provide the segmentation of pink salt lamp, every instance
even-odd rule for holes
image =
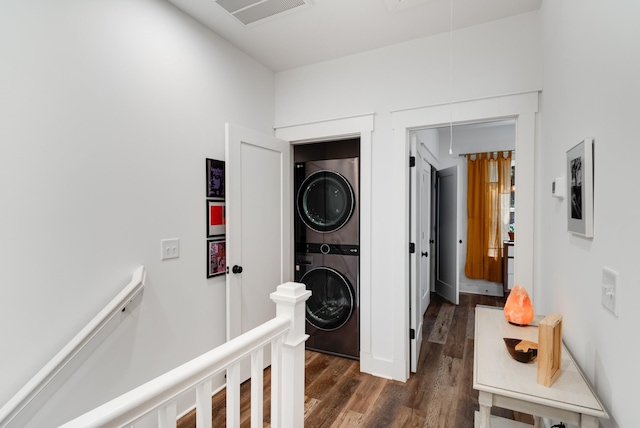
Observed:
[[[511,291],[504,308],[504,315],[506,320],[515,325],[524,326],[528,325],[534,319],[534,311],[526,289],[516,284]]]

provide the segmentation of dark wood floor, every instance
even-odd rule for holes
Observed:
[[[407,427],[462,428],[473,427],[474,412],[478,409],[478,394],[472,387],[474,320],[474,309],[476,305],[503,306],[504,302],[502,298],[464,294],[460,294],[460,305],[454,306],[433,293],[430,306],[425,314],[423,339],[417,373],[413,373],[406,383],[379,378],[359,371],[359,362],[306,350],[305,428],[367,427]],[[225,394],[223,390],[213,397],[213,427],[225,427]],[[242,427],[249,427],[250,385],[249,381],[241,386],[241,410]],[[532,417],[493,407],[494,414],[532,424]],[[270,374],[268,368],[265,372],[265,402],[264,406],[265,422],[270,420]],[[195,413],[191,412],[180,420],[178,426],[184,428],[195,426]]]

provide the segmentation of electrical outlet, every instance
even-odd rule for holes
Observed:
[[[617,317],[616,306],[616,299],[617,287],[619,280],[619,273],[607,267],[603,267],[602,273],[601,302],[604,307],[610,311],[613,315]]]
[[[177,237],[173,239],[165,239],[161,240],[161,260],[176,258],[180,257],[180,241]]]

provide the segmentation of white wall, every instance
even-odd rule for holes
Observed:
[[[640,281],[637,273],[640,233],[637,218],[640,211],[637,183],[637,172],[640,147],[637,142],[637,119],[640,115],[640,54],[640,27],[638,23],[640,3],[625,1],[543,1],[541,16],[544,57],[544,91],[541,99],[542,127],[537,156],[537,263],[536,300],[540,313],[556,312],[563,315],[563,338],[611,413],[612,420],[601,424],[606,427],[633,427],[638,425],[636,390],[640,380],[636,345],[631,344],[637,336],[637,303],[640,299]],[[555,177],[566,176],[566,151],[586,137],[593,137],[595,142],[594,239],[584,239],[567,233],[567,202],[551,198],[551,182]],[[600,304],[602,269],[605,265],[618,271],[621,279],[617,297],[618,317],[613,317]]]
[[[0,193],[3,202],[0,212],[0,335],[2,341],[0,403],[1,406],[128,283],[136,266],[145,265],[149,277],[141,303],[128,320],[81,370],[72,390],[55,398],[57,408],[41,416],[50,426],[119,394],[223,342],[225,317],[224,276],[206,280],[204,158],[224,158],[224,121],[229,121],[267,133],[273,133],[274,97],[273,74],[163,0],[8,0],[3,2],[0,19]],[[160,239],[175,237],[181,239],[181,258],[160,262]]]
[[[390,112],[395,110],[449,102],[452,98],[457,100],[541,89],[538,13],[534,12],[454,32],[453,38],[454,90],[450,88],[449,34],[439,35],[276,74],[276,127],[372,112],[376,114],[372,153],[372,283],[360,285],[371,288],[372,301],[371,316],[371,349],[363,350],[379,361],[388,363],[387,377],[404,370],[394,371],[405,364],[397,356],[403,354],[401,337],[405,335],[404,327],[406,302],[396,297],[403,294],[402,287],[409,286],[398,279],[408,259],[404,239],[407,232],[392,219],[409,216],[403,203],[404,197],[395,190],[404,186],[406,164],[405,147],[394,146]]]

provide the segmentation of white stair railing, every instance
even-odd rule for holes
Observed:
[[[304,343],[307,338],[305,331],[305,302],[311,294],[303,284],[289,282],[281,285],[271,294],[271,298],[276,304],[276,317],[269,321],[105,404],[63,425],[64,428],[113,427],[130,427],[153,412],[157,413],[158,427],[176,427],[176,403],[179,396],[188,391],[196,390],[196,427],[201,428],[211,428],[212,420],[212,377],[226,369],[227,375],[227,427],[240,427],[240,363],[245,358],[251,358],[251,416],[252,426],[262,426],[263,413],[262,409],[263,349],[270,344],[272,353],[271,372],[271,428],[298,428],[304,426]]]
[[[146,272],[143,266],[139,266],[133,274],[130,282],[72,339],[32,378],[0,409],[0,428],[13,427],[20,427],[29,417],[28,407],[38,408],[41,403],[46,401],[68,377],[82,360],[91,352],[90,348],[100,342],[110,330],[120,320],[116,316],[126,309],[133,300],[143,291],[146,277]]]

